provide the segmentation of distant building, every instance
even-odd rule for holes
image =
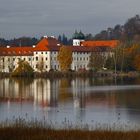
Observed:
[[[44,37],[38,44],[31,46],[25,46],[19,47],[13,46],[1,47],[0,50],[0,71],[3,72],[10,72],[15,69],[18,65],[19,60],[24,60],[28,62],[36,72],[42,71],[39,69],[41,68],[43,72],[44,71],[48,71],[52,69],[56,70],[60,70],[59,64],[57,60],[57,56],[60,48],[62,45],[54,36],[49,37],[45,36]],[[87,41],[75,39],[73,43],[74,43],[73,46],[66,46],[69,47],[72,49],[72,56],[73,60],[71,65],[71,69],[74,70],[84,69],[88,70],[89,69],[88,66],[90,56],[92,51],[95,51],[95,48],[98,48],[99,52],[106,53],[106,55],[110,55],[111,49],[117,46],[118,45],[118,41],[114,40],[115,41]]]

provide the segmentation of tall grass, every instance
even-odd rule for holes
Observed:
[[[98,127],[98,128],[90,131],[88,126],[84,127],[80,127],[72,126],[69,122],[69,126],[65,120],[64,125],[67,125],[67,127],[60,129],[55,129],[55,127],[52,122],[46,123],[44,122],[46,122],[45,118],[41,121],[35,120],[37,119],[33,119],[30,121],[26,121],[26,119],[19,118],[17,119],[11,120],[7,120],[0,124],[0,140],[139,140],[140,138],[140,130],[134,130],[124,131],[116,130],[118,131],[112,130],[109,126],[108,129],[100,129],[100,127]]]
[[[130,131],[126,132],[118,131],[101,131],[97,130],[93,131],[83,130],[57,130],[40,128],[28,127],[7,127],[3,128],[0,128],[0,140],[139,140],[140,138],[140,131]]]

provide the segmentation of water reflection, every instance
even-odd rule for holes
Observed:
[[[37,118],[41,118],[44,116],[49,120],[56,122],[62,122],[66,118],[74,123],[78,123],[82,122],[90,124],[96,121],[102,123],[125,122],[140,123],[140,92],[139,94],[140,85],[139,87],[140,79],[130,78],[118,79],[114,82],[113,78],[91,78],[84,79],[80,78],[70,79],[54,79],[52,80],[40,78],[36,79],[28,79],[24,78],[20,79],[8,78],[0,79],[0,122],[6,118],[18,117],[19,116],[24,117],[27,113],[29,118],[35,117]]]

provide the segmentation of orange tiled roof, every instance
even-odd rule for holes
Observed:
[[[81,43],[82,46],[89,47],[109,47],[113,48],[118,47],[116,46],[120,43],[119,42],[118,40],[111,40],[107,41],[85,41]]]
[[[34,51],[59,51],[60,48],[62,44],[60,44],[58,40],[54,38],[50,37],[46,38],[46,37],[42,39],[34,48],[30,46],[18,47],[12,47],[8,48],[4,47],[0,47],[0,56],[32,56]],[[92,48],[92,47],[96,48],[95,47],[103,48],[101,47],[107,47],[105,48],[109,47],[113,48],[117,46],[119,42],[120,41],[114,40],[110,40],[112,41],[86,41],[82,42],[82,46],[69,46],[67,47],[71,47],[72,51],[75,52],[88,52],[93,51]]]
[[[1,47],[0,50],[0,56],[32,56],[33,54],[33,48],[28,46],[24,47],[9,47],[11,48]]]
[[[50,51],[48,50],[53,51],[58,51],[60,47],[61,44],[60,43],[57,39],[50,37],[46,38],[44,38],[38,43],[34,49],[34,51]]]
[[[66,46],[69,47],[72,49],[72,52],[90,52],[91,50],[91,48],[89,48],[82,46]]]
[[[34,48],[31,46],[14,47],[7,48],[5,47],[0,47],[0,56],[30,56],[30,55],[32,56],[34,51],[58,51],[60,47],[61,44],[54,38],[50,37],[46,38],[43,38]]]

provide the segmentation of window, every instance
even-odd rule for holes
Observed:
[[[47,56],[46,59],[47,60],[48,60]]]
[[[47,64],[46,67],[47,68],[48,68]]]
[[[46,53],[47,55],[47,52]]]
[[[31,58],[27,59],[30,61],[31,61]]]
[[[36,57],[36,61],[38,61],[38,57]]]
[[[38,52],[35,53],[38,54]]]
[[[25,61],[26,59],[27,58],[22,59]]]
[[[40,53],[43,54],[43,52]]]
[[[56,65],[54,65],[54,69],[56,70]]]
[[[8,61],[10,61],[10,58],[8,58]]]

